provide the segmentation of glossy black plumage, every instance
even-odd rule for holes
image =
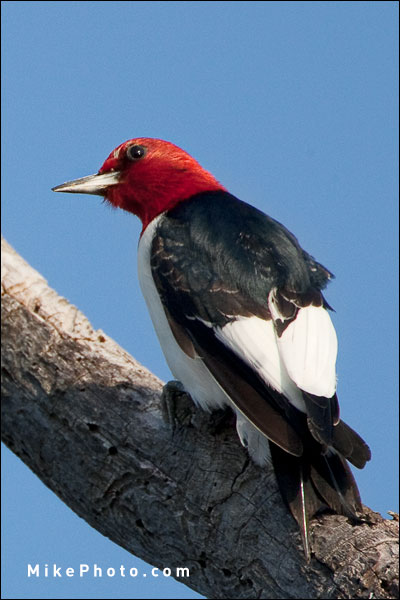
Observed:
[[[336,395],[326,398],[303,392],[307,415],[294,407],[285,396],[266,384],[254,370],[216,336],[216,330],[241,317],[256,316],[268,322],[273,318],[268,300],[272,291],[280,318],[273,321],[279,337],[297,316],[299,308],[309,306],[329,308],[321,292],[333,275],[301,248],[296,238],[281,224],[226,192],[218,191],[199,194],[178,205],[162,217],[155,232],[151,253],[152,274],[175,338],[188,356],[200,356],[212,375],[232,399],[236,407],[262,432],[273,442],[271,452],[281,492],[303,532],[303,542],[307,548],[306,521],[322,508],[329,507],[335,511],[354,516],[361,507],[358,490],[346,461],[327,447],[331,446],[361,469],[370,457],[369,448],[358,435],[339,419],[339,408]],[[299,489],[306,491],[306,500],[300,497]]]
[[[221,327],[240,316],[246,317],[254,315],[266,320],[272,319],[267,297],[273,288],[277,288],[281,306],[285,303],[288,317],[277,324],[279,335],[296,315],[299,306],[326,305],[321,292],[333,275],[301,248],[296,238],[282,225],[260,211],[225,192],[213,192],[200,194],[178,205],[161,220],[153,244],[151,264],[158,291],[173,321],[189,332],[199,328],[199,319]],[[331,438],[331,425],[324,416],[333,413],[337,422],[337,398],[314,401],[309,395],[305,401],[312,407],[310,417],[317,427],[322,437],[326,435],[328,442]],[[325,420],[325,429],[321,425]]]

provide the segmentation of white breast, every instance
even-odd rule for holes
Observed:
[[[138,275],[141,289],[163,352],[169,367],[174,377],[181,382],[196,404],[206,411],[231,406],[237,417],[237,431],[241,441],[254,461],[261,466],[270,460],[268,439],[239,412],[231,402],[229,397],[212,376],[200,358],[189,358],[181,349],[174,337],[165,314],[151,271],[150,260],[151,245],[158,222],[164,215],[160,215],[150,223],[144,232],[139,242],[138,253]]]
[[[144,232],[140,240],[138,250],[138,274],[140,286],[162,349],[169,367],[174,377],[182,383],[184,387],[190,394],[195,402],[204,410],[218,409],[230,404],[229,398],[218,384],[212,377],[200,358],[190,358],[183,352],[173,336],[151,273],[150,258],[151,245],[158,222],[164,215],[160,215],[150,223]]]

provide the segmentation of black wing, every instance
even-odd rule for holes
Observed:
[[[238,353],[232,351],[215,332],[240,317],[256,316],[266,321],[273,319],[278,338],[296,318],[300,309],[312,305],[328,308],[321,291],[333,275],[301,249],[295,237],[280,224],[252,207],[221,191],[199,195],[179,205],[160,220],[152,245],[151,258],[152,274],[174,336],[182,349],[189,357],[200,356],[212,375],[227,393],[237,408],[249,421],[272,441],[271,453],[281,493],[300,527],[305,553],[309,556],[307,521],[319,510],[327,506],[337,512],[354,516],[361,506],[358,490],[345,458],[361,469],[370,458],[370,450],[360,436],[339,419],[339,409],[336,394],[330,399],[303,393],[307,415],[299,411],[281,394],[268,385]],[[271,315],[268,298],[273,289],[278,317]],[[328,449],[329,444],[336,449],[336,453]]]
[[[160,222],[153,241],[151,263],[153,276],[167,313],[174,335],[184,351],[193,357],[194,347],[222,387],[233,387],[229,393],[237,407],[264,433],[273,441],[277,420],[282,421],[282,427],[293,429],[287,415],[288,400],[265,384],[249,366],[216,338],[215,328],[221,328],[239,317],[257,316],[267,321],[272,319],[267,300],[271,290],[275,289],[281,318],[274,321],[279,336],[295,318],[300,307],[309,305],[326,306],[321,290],[333,275],[303,250],[293,235],[279,223],[224,191],[197,195],[168,212]],[[318,441],[331,442],[333,427],[339,420],[337,397],[323,398],[305,394],[304,399],[308,410],[311,428]],[[297,455],[301,451],[298,440],[288,434],[285,446],[281,439],[275,441],[287,451]],[[253,394],[237,394],[238,382],[231,386],[232,372],[240,373],[240,382],[253,390]]]

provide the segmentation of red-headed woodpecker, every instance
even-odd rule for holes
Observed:
[[[306,556],[310,553],[307,529],[307,521],[323,508],[355,518],[362,509],[359,492],[346,460],[361,469],[370,458],[370,450],[361,437],[340,419],[336,387],[337,338],[328,311],[329,307],[321,291],[332,277],[331,273],[300,247],[296,238],[280,223],[232,195],[188,154],[173,144],[158,139],[136,138],[121,144],[110,154],[97,174],[56,186],[53,191],[103,195],[109,203],[139,216],[143,224],[138,250],[138,271],[141,288],[163,351],[173,375],[201,408],[208,410],[229,406],[235,414],[238,435],[254,461],[261,466],[272,460],[281,493],[300,527]]]

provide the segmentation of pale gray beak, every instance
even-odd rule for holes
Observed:
[[[120,171],[111,171],[106,173],[90,175],[82,178],[67,182],[52,188],[52,191],[59,192],[90,194],[104,196],[107,190],[110,186],[117,185],[120,181]]]

